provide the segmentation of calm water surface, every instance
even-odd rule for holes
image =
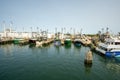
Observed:
[[[34,47],[29,47],[29,45],[24,46],[9,44],[5,45],[0,45],[0,80],[120,80],[120,60],[118,59],[109,59],[102,56],[98,55],[98,53],[93,52],[93,63],[91,66],[85,65],[84,64],[85,53],[90,49],[87,47],[82,46],[79,48],[78,48],[73,45],[71,47],[67,47],[63,46],[57,47],[52,44],[48,46],[40,48]]]

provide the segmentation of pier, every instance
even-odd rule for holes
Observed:
[[[8,38],[4,38],[0,39],[0,44],[5,44],[12,43],[14,41],[12,39]]]
[[[47,45],[53,42],[55,40],[51,39],[47,39],[45,42],[44,40],[42,44],[44,45]]]

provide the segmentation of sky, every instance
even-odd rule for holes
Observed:
[[[0,31],[2,31],[4,30],[4,26],[7,28],[11,27],[13,29],[19,32],[20,31],[31,31],[31,27],[32,27],[32,31],[36,31],[41,29],[43,30],[47,30],[47,28],[49,32],[55,32],[55,28],[57,28],[57,31],[61,31],[61,27],[62,28],[66,29],[66,32],[73,32],[74,28],[76,33],[77,32],[83,31],[81,32],[87,34],[92,34],[96,33],[102,29],[103,28],[104,28],[104,32],[107,27],[108,27],[110,32],[115,33],[120,32],[120,0],[0,0],[0,25],[1,23]]]

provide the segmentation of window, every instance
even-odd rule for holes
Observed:
[[[120,42],[115,42],[115,45],[120,45]]]

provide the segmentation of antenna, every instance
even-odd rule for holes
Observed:
[[[80,34],[82,34],[82,29],[81,27]]]
[[[74,35],[74,37],[76,33],[75,32],[75,28],[73,29]]]
[[[102,35],[104,32],[104,28],[102,28]]]
[[[106,31],[107,33],[109,29],[109,28],[107,26]]]
[[[6,21],[3,21],[4,33],[4,37],[6,37],[6,29],[5,26],[6,28],[5,22]]]
[[[57,28],[55,28],[55,34],[57,34]]]
[[[10,32],[12,32],[13,23],[14,22],[10,21]]]
[[[66,34],[66,28],[64,26],[64,34]]]
[[[3,21],[3,30],[5,33],[5,21]]]
[[[63,28],[61,28],[61,32],[63,35]]]

